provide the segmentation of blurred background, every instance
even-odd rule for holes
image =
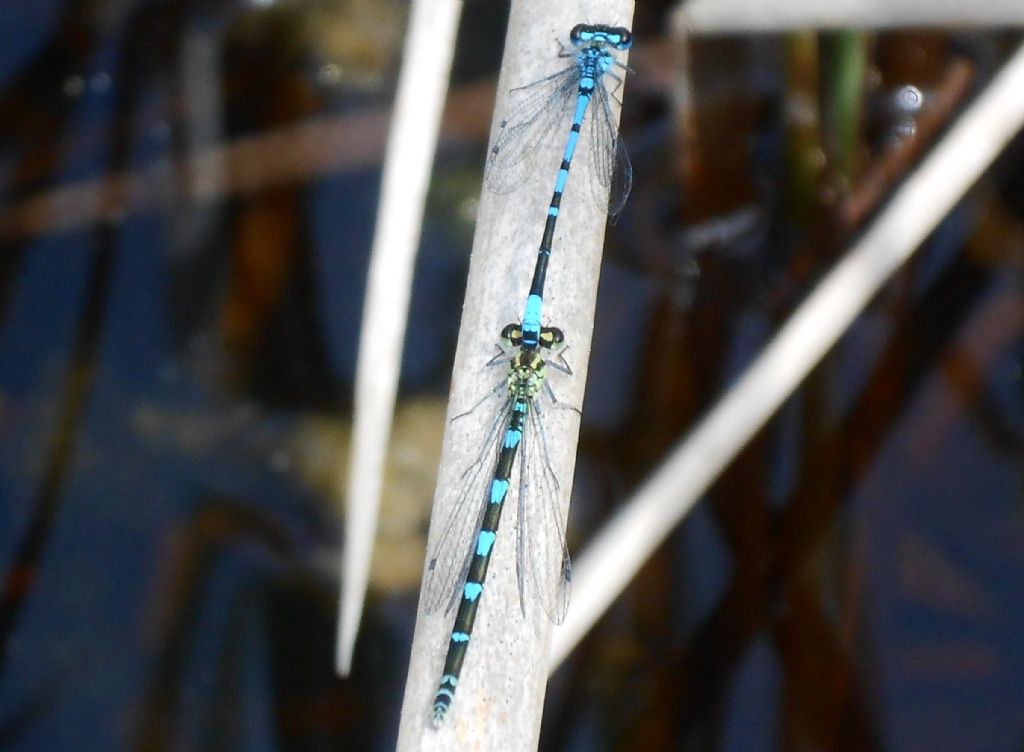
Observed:
[[[394,747],[460,310],[507,12],[499,0],[466,0],[422,237],[370,597],[350,680],[333,676],[338,547],[358,333],[382,160],[408,10],[404,0],[5,0],[0,17],[0,745],[2,750],[386,750]],[[541,747],[553,750],[1024,750],[1024,139],[1016,140],[719,481],[550,683]],[[622,125],[636,174],[627,209],[608,233],[571,515],[570,547],[577,552],[748,362],[1020,42],[1021,32],[940,30],[678,37],[668,19],[674,3],[645,0],[637,9]]]

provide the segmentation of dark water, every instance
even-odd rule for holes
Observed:
[[[7,4],[0,18],[0,749],[21,750],[307,750],[393,747],[405,676],[429,506],[488,125],[487,83],[494,81],[504,22],[479,1],[466,3],[446,124],[421,241],[374,583],[352,680],[338,681],[331,672],[340,517],[335,480],[344,467],[364,281],[406,8],[401,2],[236,3],[55,1]],[[1019,138],[947,218],[697,506],[551,682],[541,746],[550,749],[1020,750],[1024,745],[1024,463],[1024,294],[1024,146]],[[570,529],[576,551],[738,375],[1016,45],[1019,34],[934,31],[718,38],[689,45],[692,109],[679,111],[674,91],[683,74],[662,3],[640,8],[623,124],[637,174],[629,206],[608,236]]]

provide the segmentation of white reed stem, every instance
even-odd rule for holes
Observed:
[[[598,535],[576,563],[573,600],[565,624],[555,631],[550,666],[557,666],[631,580],[643,564],[724,469],[842,335],[887,280],[901,266],[985,170],[1024,123],[1024,50],[1022,46],[890,201],[886,209],[783,326],[750,367]]]

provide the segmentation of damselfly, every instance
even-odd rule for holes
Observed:
[[[451,494],[454,498],[430,555],[425,586],[425,606],[428,614],[460,602],[432,712],[433,725],[440,725],[450,708],[470,640],[504,504],[513,482],[513,467],[518,453],[521,457],[518,482],[517,577],[521,611],[526,616],[528,601],[536,601],[555,624],[563,621],[569,600],[570,561],[565,536],[565,528],[558,501],[558,481],[551,467],[542,416],[540,391],[546,391],[553,404],[558,404],[546,378],[546,363],[541,352],[557,353],[564,348],[564,335],[558,328],[542,327],[536,347],[524,343],[522,327],[508,324],[501,333],[504,345],[488,365],[509,362],[508,377],[458,420],[469,416],[485,403],[497,403],[490,415],[480,454],[461,476]],[[571,370],[559,355],[560,362],[550,362],[551,367],[571,375]]]
[[[574,51],[561,50],[560,57],[574,57],[574,63],[559,72],[511,92],[512,98],[521,98],[502,122],[489,158],[486,181],[489,188],[498,193],[507,193],[518,188],[537,167],[537,159],[548,159],[547,143],[571,120],[539,250],[523,327],[524,342],[534,346],[541,329],[539,312],[546,272],[562,198],[579,139],[583,137],[588,164],[583,167],[595,199],[611,215],[617,214],[623,206],[631,188],[632,170],[627,153],[617,133],[611,105],[614,92],[609,92],[605,85],[606,75],[621,84],[615,69],[629,70],[615,58],[611,50],[626,51],[632,46],[632,34],[628,29],[603,25],[578,24],[569,32]],[[594,105],[591,117],[585,117],[592,100]]]

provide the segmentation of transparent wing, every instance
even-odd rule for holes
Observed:
[[[528,418],[528,429],[525,435],[521,461],[517,535],[517,573],[521,607],[525,615],[527,598],[526,590],[531,588],[537,601],[552,622],[558,624],[564,620],[570,596],[571,564],[565,536],[565,525],[559,502],[559,484],[550,464],[539,399],[534,400]]]
[[[632,167],[626,150],[617,131],[610,102],[610,95],[601,81],[596,87],[590,109],[589,126],[586,130],[591,177],[590,182],[592,197],[612,217],[616,216],[624,206],[632,186]]]
[[[430,553],[424,590],[425,611],[433,614],[443,607],[448,612],[458,600],[469,568],[473,551],[474,537],[481,524],[488,486],[493,476],[499,453],[498,438],[508,420],[511,398],[500,399],[489,420],[487,431],[478,456],[459,478],[454,490],[449,496],[453,499],[442,527],[442,531]]]
[[[532,173],[541,168],[550,172],[553,181],[558,167],[562,144],[555,146],[568,135],[574,103],[578,90],[579,71],[574,64],[557,73],[511,92],[510,100],[517,100],[503,121],[488,159],[485,181],[491,191],[501,194],[511,193],[520,187]],[[562,133],[562,140],[556,137]]]

